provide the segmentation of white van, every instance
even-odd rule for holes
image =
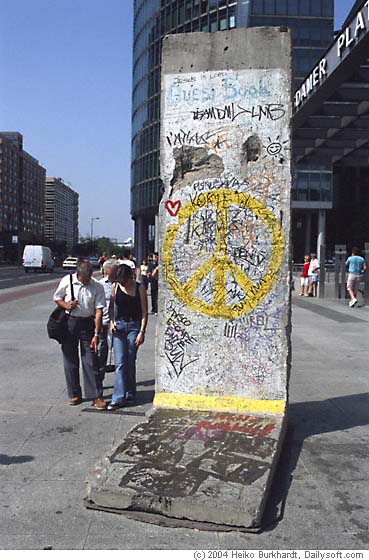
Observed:
[[[28,272],[31,270],[47,271],[52,272],[54,268],[54,260],[50,248],[48,247],[37,245],[27,245],[24,247],[23,258],[23,263],[24,271]]]

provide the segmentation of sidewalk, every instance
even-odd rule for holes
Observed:
[[[265,520],[274,521],[261,534],[213,532],[167,528],[131,520],[122,515],[86,510],[82,501],[86,494],[86,472],[119,442],[130,428],[142,420],[150,409],[154,386],[154,343],[155,317],[150,314],[147,341],[139,354],[138,370],[140,405],[112,413],[97,412],[84,403],[78,407],[68,407],[64,383],[61,354],[58,344],[46,338],[46,320],[53,307],[51,291],[1,304],[0,340],[2,388],[0,400],[0,479],[2,490],[0,501],[0,548],[7,549],[235,549],[347,548],[364,549],[368,547],[369,511],[369,454],[368,435],[369,413],[368,344],[369,308],[349,308],[346,303],[293,296],[293,363],[290,387],[289,427]],[[112,395],[113,374],[106,374],[106,396]]]

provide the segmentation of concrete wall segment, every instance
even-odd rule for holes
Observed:
[[[291,44],[290,33],[286,27],[257,27],[245,29],[238,29],[213,33],[194,32],[189,34],[170,34],[163,39],[162,58],[162,74],[231,69],[235,70],[244,69],[269,68],[292,68],[291,55]]]
[[[251,400],[280,402],[280,413],[284,410],[288,386],[290,311],[289,276],[291,159],[290,155],[291,79],[290,34],[282,28],[254,28],[209,34],[197,33],[165,37],[163,48],[161,147],[161,174],[165,190],[160,209],[159,237],[161,250],[160,305],[157,351],[157,406],[161,405],[160,396],[173,394],[175,405],[181,407],[178,395],[202,397],[199,407],[209,407],[211,398],[238,399],[233,409],[242,410],[242,398],[247,411]]]

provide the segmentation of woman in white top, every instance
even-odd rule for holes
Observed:
[[[147,274],[148,268],[147,262],[144,258],[140,267],[140,282],[145,286],[146,290],[148,286],[148,278]]]
[[[318,258],[317,260],[317,256],[315,253],[311,253],[311,257],[310,264],[308,272],[309,283],[308,294],[311,297],[317,296],[316,291],[318,279],[318,273],[320,266]]]

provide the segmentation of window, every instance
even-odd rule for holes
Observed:
[[[326,17],[333,17],[334,10],[333,7],[333,0],[323,0],[322,3],[322,15]]]
[[[310,0],[300,0],[300,15],[309,16],[310,14]],[[315,2],[315,4],[319,4],[319,2]],[[321,14],[317,14],[315,15],[319,15]]]
[[[252,13],[256,15],[262,14],[264,13],[263,6],[263,0],[254,0],[252,7]]]
[[[298,10],[298,0],[288,0],[288,15],[293,16],[299,15]]]
[[[213,14],[210,19],[210,32],[214,32],[218,31],[218,27],[217,14]]]
[[[264,14],[269,15],[275,15],[275,0],[264,0]]]
[[[222,18],[221,20],[220,18],[219,25],[219,30],[223,30],[227,29],[227,18]]]
[[[186,21],[190,19],[191,19],[191,8],[192,0],[186,0],[185,9],[185,19]]]
[[[309,197],[310,201],[319,201],[320,199],[320,173],[310,173],[309,184]]]
[[[286,15],[288,14],[287,1],[288,0],[276,0],[276,14],[279,15]]]

